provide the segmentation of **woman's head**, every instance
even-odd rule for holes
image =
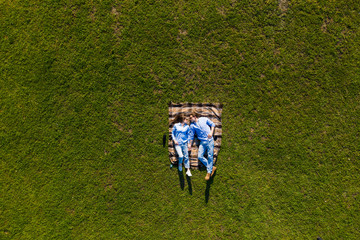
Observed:
[[[182,113],[180,113],[176,115],[173,121],[173,123],[180,123],[184,122],[185,118],[185,115]]]

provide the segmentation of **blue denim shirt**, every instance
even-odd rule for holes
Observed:
[[[183,127],[181,123],[177,123],[173,126],[172,135],[173,140],[176,140],[179,144],[183,144],[188,142],[189,133],[190,129],[188,125],[186,124],[185,123]]]
[[[190,131],[189,140],[193,140],[194,139],[194,135],[196,132],[197,138],[201,141],[207,141],[213,139],[213,137],[209,139],[207,136],[210,132],[211,131],[211,127],[215,127],[215,124],[209,119],[205,117],[200,117],[197,122],[193,123],[190,124]]]

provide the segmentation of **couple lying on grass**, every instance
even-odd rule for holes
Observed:
[[[178,168],[179,171],[182,171],[182,164],[184,159],[185,168],[187,168],[186,175],[190,177],[191,176],[188,149],[191,149],[193,142],[195,133],[200,142],[198,153],[198,159],[206,166],[207,172],[205,180],[209,180],[213,175],[216,169],[213,165],[214,141],[213,135],[215,127],[215,124],[209,119],[205,117],[200,117],[197,112],[192,112],[187,119],[183,113],[176,115],[176,116],[173,122],[174,124],[172,132],[172,137],[175,147],[177,153],[179,157]],[[207,151],[207,158],[204,157],[204,155]]]

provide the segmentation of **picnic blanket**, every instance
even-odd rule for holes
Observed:
[[[199,113],[200,117],[206,117],[210,119],[215,124],[214,139],[214,156],[213,163],[216,164],[217,158],[221,147],[222,131],[221,115],[222,113],[222,104],[218,103],[177,103],[169,102],[169,136],[168,145],[169,157],[172,164],[177,164],[178,158],[174,145],[172,138],[172,132],[173,126],[172,122],[177,114],[183,113],[187,116],[194,110]],[[204,165],[198,160],[198,156],[199,140],[195,138],[195,142],[192,147],[189,151],[189,156],[190,164],[191,168],[198,168]]]

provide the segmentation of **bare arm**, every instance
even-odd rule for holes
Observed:
[[[174,125],[172,133],[172,138],[176,146],[177,144],[178,146],[178,141],[177,143],[175,136],[176,131],[176,127]]]

